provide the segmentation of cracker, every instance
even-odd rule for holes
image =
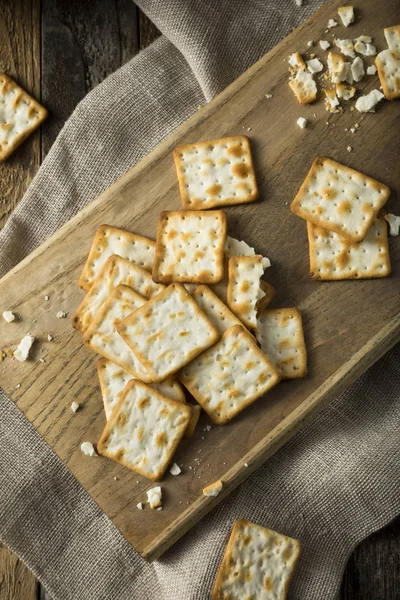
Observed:
[[[136,356],[117,332],[116,327],[122,320],[138,308],[146,303],[145,299],[130,288],[124,285],[119,285],[113,291],[96,314],[85,332],[83,336],[83,342],[90,347],[91,350],[113,362],[127,371],[136,378],[146,382],[151,382],[151,378]]]
[[[337,54],[329,51],[327,61],[328,69],[330,77],[333,83],[337,83],[345,81],[352,83],[351,64],[347,62],[342,54]]]
[[[137,380],[133,380],[128,383],[105,428],[98,444],[98,453],[112,459],[154,481],[160,479],[166,470],[179,442],[182,438],[190,420],[191,414],[190,408],[186,404],[168,399],[152,388]]]
[[[147,238],[125,230],[108,225],[100,225],[97,230],[84,268],[78,282],[79,286],[85,290],[89,290],[91,286],[107,259],[113,255],[118,255],[127,259],[134,264],[150,272],[151,272],[154,259],[155,247],[155,242]]]
[[[377,55],[375,61],[381,85],[386,98],[392,100],[400,97],[400,55],[391,50],[384,50]]]
[[[180,380],[216,424],[223,424],[228,422],[249,405],[276,385],[280,379],[279,373],[259,348],[253,336],[241,326],[235,325],[226,331],[219,342],[204,352],[181,370],[179,374]]]
[[[347,101],[354,97],[355,94],[357,90],[354,86],[349,85],[342,83],[337,83],[336,86],[336,92],[337,96],[339,99]]]
[[[247,599],[268,600],[286,600],[289,584],[301,550],[301,545],[299,541],[243,519],[239,519],[235,522],[212,592],[212,600],[243,600]]]
[[[97,368],[107,421],[110,417],[113,409],[119,400],[128,382],[134,378],[131,374],[126,371],[116,364],[105,358],[101,358],[97,363]],[[168,398],[185,403],[186,403],[185,395],[182,386],[175,378],[171,377],[162,382],[149,384],[149,386]]]
[[[388,49],[396,54],[399,59],[400,57],[400,24],[395,26],[389,27],[384,29],[384,33],[385,37],[388,47]]]
[[[202,210],[215,207],[253,202],[258,196],[258,192],[249,141],[246,136],[234,136],[225,138],[185,145],[177,147],[174,151],[174,159],[178,178],[183,209]]]
[[[154,283],[151,276],[148,272],[133,264],[128,260],[116,255],[113,255],[107,259],[100,272],[89,291],[78,308],[72,320],[73,327],[82,332],[86,330],[97,312],[112,292],[115,287],[121,284],[126,285],[145,298],[149,298],[157,294],[165,288],[163,285]]]
[[[225,257],[229,259],[233,256],[253,256],[258,255],[253,247],[252,247],[246,242],[242,240],[238,240],[227,235],[224,252]],[[266,257],[261,257],[263,258],[262,262],[264,269],[265,269],[271,266],[270,260]]]
[[[256,328],[256,323],[257,303],[263,298],[265,294],[261,287],[260,277],[263,275],[264,269],[261,256],[251,256],[233,257],[229,259],[228,272],[227,302],[229,307],[236,316],[249,328]]]
[[[203,488],[202,492],[204,496],[209,497],[215,497],[219,495],[223,488],[223,483],[220,479],[216,481]]]
[[[182,284],[172,284],[165,290],[149,301],[116,326],[119,333],[134,352],[151,377],[154,382],[162,381],[177,371],[204,350],[216,342],[219,337],[219,333],[200,309],[195,301]]]
[[[192,295],[201,309],[221,335],[229,328],[235,325],[241,325],[241,322],[218,297],[207,285],[202,285],[197,287]]]
[[[201,407],[198,405],[192,405],[190,404],[191,414],[191,418],[184,435],[186,436],[184,437],[191,437],[193,434],[201,414]]]
[[[307,355],[303,332],[301,312],[296,308],[281,308],[275,309],[264,310],[258,315],[256,336],[260,344],[261,349],[270,360],[278,371],[282,379],[293,379],[305,377],[307,373]]]
[[[262,310],[266,308],[271,303],[274,298],[276,294],[275,288],[270,284],[262,280],[261,279],[260,286],[262,291],[264,295],[258,302],[256,308],[257,308],[257,312]]]
[[[317,87],[312,75],[306,71],[302,70],[298,70],[296,74],[295,78],[289,81],[289,85],[296,96],[299,103],[302,104],[307,104],[311,103],[315,101],[317,97]]]
[[[47,110],[36,101],[10,78],[4,73],[0,73],[0,162],[4,161],[47,117]]]
[[[358,242],[364,239],[370,226],[377,214],[389,197],[390,191],[387,186],[365,175],[328,158],[319,157],[314,162],[305,180],[291,205],[292,212],[316,225],[335,232],[351,241]]]
[[[215,283],[221,280],[223,276],[223,256],[226,237],[226,214],[221,210],[214,211],[167,211],[160,214],[158,224],[155,258],[153,266],[153,281],[167,283],[179,282],[196,283]]]
[[[312,278],[319,280],[332,280],[355,279],[386,277],[390,274],[391,268],[388,245],[387,226],[383,219],[377,218],[371,226],[364,240],[358,244],[350,242],[333,232],[317,227],[309,222],[307,223],[309,243],[310,263],[310,271]]]

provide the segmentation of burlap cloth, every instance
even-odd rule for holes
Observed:
[[[0,538],[24,560],[56,600],[136,599],[141,600],[198,600],[207,598],[234,519],[244,517],[302,540],[303,554],[291,587],[290,598],[306,600],[327,600],[337,595],[346,561],[356,543],[395,517],[400,512],[399,471],[400,374],[398,349],[393,349],[279,452],[157,562],[150,565],[140,558],[62,464],[4,393],[0,392]],[[311,0],[299,9],[293,0],[198,0],[141,0],[140,5],[165,35],[98,86],[80,103],[57,139],[27,193],[0,235],[1,270],[2,275],[158,144],[166,136],[279,41],[318,7],[320,0]]]

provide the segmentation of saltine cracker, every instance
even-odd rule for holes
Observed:
[[[251,153],[249,139],[245,136],[235,136],[225,138],[185,145],[177,147],[174,151],[174,158],[178,179],[183,208],[189,210],[202,210],[222,206],[253,202],[258,196],[258,192]]]
[[[218,331],[201,310],[196,302],[182,284],[171,284],[168,288],[149,301],[121,322],[117,327],[119,333],[134,352],[154,382],[162,381],[173,374],[207,348],[216,342],[219,337]]]
[[[223,424],[228,422],[249,405],[276,385],[280,379],[279,373],[268,359],[258,347],[254,338],[243,326],[235,325],[226,331],[219,342],[201,354],[181,370],[178,376],[183,384],[216,424]]]
[[[351,241],[359,242],[364,239],[371,224],[389,197],[390,191],[387,186],[361,173],[328,158],[318,157],[314,162],[305,180],[290,207],[295,214],[316,225],[335,232]]]
[[[234,314],[249,328],[254,329],[256,326],[257,306],[259,301],[266,295],[262,288],[260,279],[264,272],[263,259],[259,254],[254,256],[234,256],[229,259],[228,268],[227,304]]]
[[[192,295],[201,309],[220,333],[222,335],[226,330],[234,325],[241,325],[241,322],[218,297],[207,285],[201,285],[196,288]]]

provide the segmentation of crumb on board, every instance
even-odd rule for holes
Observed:
[[[75,414],[80,407],[79,403],[78,403],[75,401],[74,400],[71,404],[71,409]]]
[[[4,311],[3,314],[3,319],[8,323],[10,323],[14,321],[15,319],[15,314],[11,311]]]
[[[23,362],[27,360],[32,346],[35,340],[35,338],[29,334],[27,335],[23,337],[14,353],[13,352],[14,356],[18,361]]]
[[[204,488],[203,491],[203,495],[209,497],[214,497],[218,496],[221,491],[223,487],[223,484],[221,480],[217,480]]]
[[[81,444],[81,451],[87,456],[92,456],[90,457],[98,456],[96,451],[92,443],[93,442],[85,441]]]

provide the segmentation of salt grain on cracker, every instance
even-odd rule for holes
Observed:
[[[259,600],[286,600],[289,584],[299,556],[301,547],[300,542],[271,530],[242,519],[235,522],[212,592],[212,600],[241,600],[253,598]]]
[[[79,286],[85,290],[89,290],[94,281],[107,259],[113,255],[118,255],[128,260],[134,264],[150,272],[151,272],[154,259],[155,246],[155,242],[150,239],[134,233],[108,225],[100,225],[96,232],[89,255],[82,273],[78,282]]]
[[[153,381],[161,381],[177,371],[204,350],[216,342],[219,337],[219,333],[199,307],[193,298],[181,284],[173,284],[133,313],[118,325],[117,330],[126,342],[130,346],[149,374]]]
[[[128,260],[116,255],[113,255],[107,259],[91,288],[78,308],[72,320],[73,327],[82,332],[86,330],[97,312],[112,292],[114,288],[121,284],[127,285],[145,298],[150,298],[163,290],[165,286],[153,282],[150,273],[139,267],[133,264]]]
[[[305,180],[291,205],[291,210],[299,216],[319,226],[336,232],[351,241],[358,242],[365,238],[369,227],[379,211],[388,199],[390,191],[387,186],[367,176],[328,158],[319,157],[314,162]]]
[[[42,106],[28,94],[9,77],[5,73],[0,73],[0,121],[1,125],[0,132],[0,162],[5,160],[47,117],[47,110]]]
[[[307,355],[304,338],[301,313],[297,308],[280,308],[261,311],[257,320],[257,329],[256,336],[260,344],[261,349],[274,365],[280,374],[282,379],[294,379],[304,377],[307,373]]]
[[[258,347],[256,342],[252,335],[241,326],[233,326],[224,333],[220,341],[200,355],[180,371],[179,376],[180,380],[209,415],[215,423],[220,424],[226,423],[262,395],[268,391],[278,383],[280,378],[278,373],[271,363]]]
[[[258,193],[250,147],[249,139],[245,136],[235,136],[225,138],[185,145],[176,148],[174,152],[174,159],[178,177],[183,209],[200,210],[221,206],[252,202],[258,197]]]
[[[159,217],[158,225],[155,258],[153,268],[153,281],[165,283],[179,282],[216,283],[223,278],[223,257],[226,238],[226,215],[221,209],[214,211],[176,211],[162,212]]]
[[[98,444],[98,453],[110,458],[148,478],[155,481],[162,477],[185,431],[190,419],[190,409],[186,404],[168,399],[152,388],[137,380],[132,380],[127,386],[120,400],[114,409]]]
[[[228,277],[227,300],[228,305],[232,312],[249,328],[256,328],[256,318],[257,304],[265,295],[260,284],[260,279],[263,275],[264,269],[261,256],[234,256],[230,258],[228,267],[229,273]]]
[[[335,233],[316,226],[309,222],[307,224],[309,242],[310,264],[310,271],[313,278],[319,280],[332,280],[355,279],[386,277],[390,274],[391,270],[388,245],[387,226],[383,219],[378,218],[371,225],[364,240],[359,243],[353,243]]]

